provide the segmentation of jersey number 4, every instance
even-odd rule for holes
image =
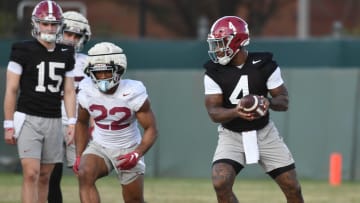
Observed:
[[[56,85],[50,84],[49,83],[46,87],[45,84],[45,72],[46,74],[45,67],[46,69],[45,63],[43,60],[41,63],[36,66],[38,70],[38,83],[36,87],[35,86],[35,91],[40,92],[46,92],[46,90],[47,88],[50,92],[55,93],[60,91],[60,85],[62,84],[63,78],[61,75],[57,75],[55,70],[58,69],[63,69],[65,68],[65,64],[64,63],[54,62],[49,62],[49,66],[48,64],[49,69],[48,73],[50,79],[56,82]]]
[[[242,97],[247,95],[249,94],[248,77],[247,75],[242,75],[239,80],[237,84],[229,98],[230,102],[235,105],[238,104],[238,103],[240,99],[239,97],[242,92]]]

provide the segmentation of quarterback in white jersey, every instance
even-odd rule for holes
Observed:
[[[142,82],[128,79],[120,79],[127,67],[127,61],[126,56],[121,48],[112,43],[106,42],[102,42],[97,44],[88,51],[89,56],[88,65],[85,72],[89,77],[81,81],[79,86],[78,101],[78,117],[75,129],[76,159],[73,169],[78,176],[81,202],[100,202],[100,197],[97,189],[95,183],[98,179],[107,175],[114,169],[121,184],[124,202],[131,202],[144,203],[143,191],[144,183],[145,164],[143,156],[149,150],[156,140],[157,132],[155,117],[151,109],[150,103],[146,89]],[[89,118],[94,118],[94,129],[91,142],[87,133],[88,132]],[[143,129],[143,136],[138,127],[138,122]]]

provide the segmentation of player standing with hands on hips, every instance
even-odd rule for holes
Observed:
[[[74,67],[74,47],[55,43],[62,24],[62,9],[55,1],[41,1],[35,7],[32,13],[32,35],[36,40],[18,42],[13,44],[7,71],[6,85],[6,89],[4,101],[4,114],[5,142],[8,144],[17,144],[18,152],[21,162],[23,176],[23,180],[21,196],[23,203],[45,203],[47,199],[49,179],[55,163],[62,162],[63,156],[63,150],[62,145],[63,141],[61,117],[61,92],[64,92],[64,99],[67,115],[73,122],[68,129],[68,134],[73,137],[75,120],[75,99],[74,80],[72,70]]]
[[[78,176],[80,191],[80,198],[82,203],[96,203],[100,202],[100,197],[97,189],[95,183],[98,179],[108,175],[114,168],[121,185],[124,202],[129,203],[144,203],[143,191],[144,183],[145,164],[143,156],[149,150],[156,140],[157,132],[155,117],[151,109],[150,103],[146,89],[142,82],[128,79],[120,79],[127,68],[127,59],[125,54],[121,48],[112,43],[106,42],[95,44],[88,52],[89,58],[89,62],[85,71],[90,77],[86,78],[80,82],[80,90],[78,94],[78,119],[76,125],[75,141],[77,157],[73,169]],[[89,121],[90,117],[94,118],[94,129],[92,135],[92,139],[89,143],[88,129]],[[144,130],[142,137],[138,126],[138,122]]]
[[[91,32],[89,24],[87,19],[80,13],[76,11],[68,11],[63,13],[63,25],[57,42],[75,47],[75,65],[73,70],[74,80],[74,87],[77,93],[79,83],[85,76],[84,70],[87,64],[87,55],[80,52],[86,43],[90,40]],[[64,100],[62,100],[62,117],[64,141],[64,145],[66,164],[67,167],[72,168],[76,158],[75,153],[75,147],[73,134],[68,134],[66,131],[69,125],[74,125],[74,120],[69,120],[66,114],[66,108],[65,110]],[[51,175],[49,184],[48,203],[62,203],[61,181],[63,169],[63,162],[58,162],[60,163],[56,163],[55,167]]]
[[[249,53],[244,47],[249,44],[249,32],[247,23],[241,18],[234,16],[226,16],[217,20],[212,26],[207,40],[209,44],[209,55],[211,59],[203,66],[206,70],[204,78],[205,94],[205,103],[207,111],[212,121],[220,124],[218,128],[219,137],[217,147],[214,154],[212,169],[212,181],[219,203],[235,203],[239,202],[232,189],[237,174],[248,164],[259,163],[268,175],[272,177],[284,193],[288,203],[304,203],[301,188],[296,175],[295,164],[291,153],[283,141],[276,127],[269,117],[269,108],[275,111],[286,111],[288,107],[288,93],[281,75],[280,68],[274,60],[272,54],[267,52],[259,52]],[[249,94],[258,95],[262,103],[262,108],[266,110],[264,115],[246,112],[241,104],[241,98]]]

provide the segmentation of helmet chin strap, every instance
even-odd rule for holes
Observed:
[[[234,54],[233,54],[230,56],[229,56],[225,54],[225,56],[223,57],[218,57],[218,62],[222,65],[227,65],[232,59],[239,51],[241,49],[237,49]]]
[[[226,56],[222,57],[218,57],[218,62],[222,65],[226,65],[230,62],[231,58],[229,56]]]

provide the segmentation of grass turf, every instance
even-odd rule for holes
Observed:
[[[145,178],[145,199],[147,203],[216,203],[216,197],[212,187],[210,179],[164,178]],[[301,180],[303,192],[306,203],[356,203],[360,202],[360,182],[344,182],[339,186],[330,186],[327,181]],[[275,203],[286,202],[282,193],[276,184],[271,179],[251,180],[238,177],[234,187],[234,191],[239,199],[242,203]],[[19,203],[21,198],[21,188],[22,178],[20,174],[8,173],[0,173],[0,203]],[[121,192],[121,188],[115,176],[111,175],[98,181],[97,184],[101,197],[103,203],[122,203]],[[71,175],[64,175],[62,182],[63,197],[64,203],[80,203],[78,195],[78,186],[76,178]]]

